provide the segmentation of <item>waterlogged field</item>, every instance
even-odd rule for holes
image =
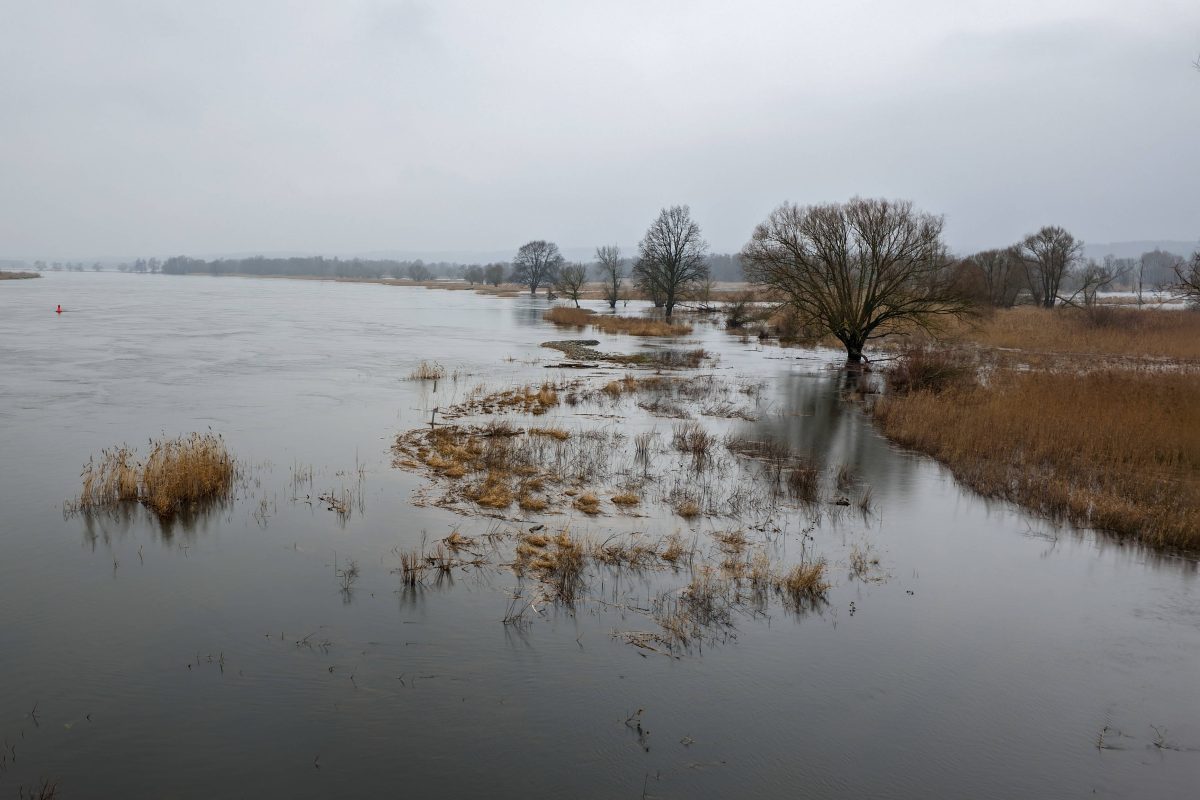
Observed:
[[[1200,780],[1200,622],[1195,561],[1058,526],[961,488],[936,463],[889,446],[848,394],[838,352],[761,347],[695,319],[675,337],[628,335],[581,318],[578,332],[544,321],[545,301],[413,288],[299,281],[51,273],[0,288],[0,799],[55,784],[59,797],[372,796],[387,794],[616,797],[787,796],[826,797],[1188,797]],[[181,483],[163,452],[216,465],[200,489]]]

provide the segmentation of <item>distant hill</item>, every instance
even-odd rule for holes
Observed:
[[[1085,244],[1084,255],[1089,258],[1101,259],[1108,254],[1118,258],[1136,258],[1147,252],[1157,249],[1176,254],[1185,257],[1200,249],[1200,242],[1196,241],[1161,240],[1145,240],[1141,241],[1130,241],[1095,244]]]

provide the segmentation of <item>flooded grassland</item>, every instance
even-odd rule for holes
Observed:
[[[56,782],[60,797],[441,794],[509,796],[1043,796],[1186,797],[1200,777],[1200,698],[1194,690],[1200,647],[1194,561],[1062,526],[963,489],[936,463],[888,445],[860,407],[833,351],[763,348],[698,321],[674,336],[637,336],[590,328],[583,343],[544,319],[545,300],[342,283],[53,273],[0,291],[0,452],[0,745],[0,798]],[[213,454],[215,492],[197,494],[170,481],[161,447],[177,458]],[[119,454],[113,470],[98,472],[104,451]]]

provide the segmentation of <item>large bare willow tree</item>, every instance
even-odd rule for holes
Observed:
[[[702,238],[700,228],[690,217],[690,208],[685,204],[662,209],[638,245],[638,257],[633,270],[634,277],[640,288],[658,304],[657,299],[661,298],[667,318],[671,316],[675,305],[684,293],[708,276],[707,244]]]
[[[942,239],[943,218],[914,210],[912,202],[854,198],[846,203],[803,206],[787,203],[777,208],[756,229],[741,254],[748,279],[777,291],[798,314],[803,324],[831,334],[846,347],[848,363],[861,363],[867,341],[919,328],[931,329],[938,318],[965,312],[969,305],[951,285],[946,249]]]

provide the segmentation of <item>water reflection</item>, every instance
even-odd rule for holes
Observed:
[[[127,501],[102,509],[87,509],[63,514],[65,519],[77,518],[81,521],[84,540],[94,549],[98,541],[109,545],[138,531],[150,531],[155,539],[165,544],[177,543],[176,538],[188,543],[213,529],[220,523],[228,524],[232,519],[236,501],[223,499],[207,504],[201,508],[186,508],[168,517],[159,516],[138,503]]]
[[[834,470],[844,464],[877,492],[888,492],[902,487],[894,452],[863,417],[864,413],[860,406],[846,401],[844,396],[857,384],[857,377],[844,370],[788,371],[767,387],[775,412],[763,416],[756,422],[743,424],[739,433],[782,442],[810,459],[824,469]]]

